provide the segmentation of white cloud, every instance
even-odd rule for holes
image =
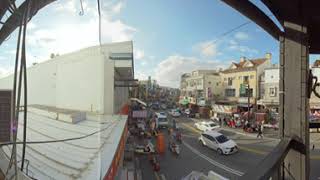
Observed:
[[[260,53],[258,51],[258,50],[251,48],[247,46],[241,45],[231,45],[230,44],[229,49],[232,50],[238,51],[242,53],[249,53],[249,55],[252,55]]]
[[[145,56],[145,54],[143,50],[137,49],[135,50],[134,51],[134,59],[136,60],[140,60],[144,58]]]
[[[54,26],[47,27],[45,28],[41,28],[39,23],[39,28],[32,30],[28,31],[27,42],[33,49],[41,50],[42,54],[47,54],[49,58],[50,53],[57,53],[62,54],[74,51],[83,48],[95,45],[98,45],[99,39],[99,24],[98,19],[95,14],[97,12],[89,9],[94,9],[91,4],[83,4],[85,11],[86,15],[91,18],[85,18],[81,21],[74,21],[71,19],[65,19],[69,21],[67,22],[54,24]],[[114,20],[112,16],[107,14],[103,15],[101,25],[102,38],[102,43],[118,42],[132,40],[134,33],[137,32],[137,29],[128,25],[124,23],[120,20]],[[68,2],[66,6],[71,6],[60,9],[58,5],[58,9],[66,13],[74,13],[75,9],[75,1],[73,0]],[[140,57],[142,56],[140,53]]]
[[[193,48],[193,49],[199,52],[200,52],[201,55],[205,57],[210,57],[218,55],[217,47],[216,43],[215,45],[212,41],[205,41],[207,42],[203,42],[196,44]]]
[[[259,53],[258,50],[249,47],[244,45],[240,45],[236,40],[230,39],[228,43],[229,43],[228,48],[229,50],[236,51],[240,52],[244,54],[249,54],[247,55],[251,56],[255,55]]]
[[[135,78],[139,80],[147,80],[148,79],[148,75],[147,75],[141,71],[137,71],[139,72],[135,72]]]
[[[7,76],[12,73],[13,73],[13,67],[10,68],[0,67],[0,78]]]
[[[241,40],[245,40],[249,39],[249,35],[247,33],[243,32],[237,32],[234,36],[236,39]]]
[[[172,55],[167,58],[158,64],[155,68],[155,78],[159,83],[161,85],[173,87],[179,87],[180,81],[180,76],[184,73],[190,72],[197,69],[215,69],[222,68],[226,67],[226,64],[218,61],[202,61],[194,57],[186,57],[178,55]]]
[[[117,3],[111,8],[112,10],[112,12],[118,14],[116,13],[121,13],[119,12],[123,9],[124,5],[123,1],[121,1]]]
[[[76,6],[78,1],[76,0],[69,0],[67,1],[61,2],[56,5],[54,9],[59,12],[66,13],[73,13],[71,14],[77,13],[78,10],[80,13],[80,5],[78,9]]]
[[[37,26],[35,23],[31,22],[30,21],[27,25],[27,29],[30,30],[35,29]]]

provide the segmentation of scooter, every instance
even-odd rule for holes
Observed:
[[[155,151],[154,147],[152,143],[149,143],[145,146],[143,146],[139,145],[135,147],[135,152],[141,154],[151,154],[155,153]]]

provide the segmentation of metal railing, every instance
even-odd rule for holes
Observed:
[[[290,177],[292,176],[285,166],[283,164],[284,160],[288,153],[291,149],[296,151],[302,154],[306,154],[306,148],[304,144],[296,137],[293,137],[289,138],[285,138],[280,141],[278,145],[274,148],[272,152],[267,155],[260,163],[257,167],[249,171],[239,178],[239,180],[246,180],[250,179],[259,180],[266,180],[273,179],[273,177],[278,177],[274,175],[277,175],[281,167],[285,170]],[[279,176],[278,178],[274,178],[277,179],[281,179]]]

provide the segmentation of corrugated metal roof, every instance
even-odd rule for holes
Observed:
[[[32,113],[28,113],[28,122],[27,141],[47,141],[77,137],[89,134],[100,130],[104,130],[89,137],[77,140],[63,142],[43,144],[28,144],[26,150],[26,159],[30,161],[29,168],[29,175],[35,178],[43,180],[50,179],[56,179],[60,180],[69,179],[100,179],[100,176],[104,176],[109,168],[118,145],[126,123],[127,116],[101,116],[103,117],[92,116],[83,121],[76,124],[71,124],[55,120],[39,115]],[[22,140],[22,133],[23,121],[19,122],[18,140]],[[8,156],[11,151],[11,146],[6,146],[2,148]],[[22,146],[18,144],[18,160],[22,157],[20,157]],[[100,118],[103,120],[96,120]]]

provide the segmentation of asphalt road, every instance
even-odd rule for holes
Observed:
[[[260,139],[224,130],[219,131],[223,134],[236,141],[239,147],[239,152],[231,155],[220,155],[215,151],[203,146],[198,143],[198,139],[200,131],[196,130],[193,125],[195,121],[188,118],[176,118],[177,122],[182,130],[183,138],[183,142],[180,146],[181,150],[181,154],[177,156],[168,151],[164,154],[158,156],[161,168],[159,173],[155,173],[153,172],[150,164],[146,156],[140,156],[140,166],[143,170],[142,173],[144,180],[155,179],[159,179],[159,175],[164,175],[167,180],[179,180],[193,171],[199,171],[207,174],[210,170],[232,180],[236,179],[244,173],[256,167],[278,142],[277,140],[269,139]],[[313,159],[311,162],[311,175],[310,179],[317,179],[320,177],[320,173],[317,169],[320,165],[320,159]],[[167,130],[163,130],[163,133],[167,135]]]

